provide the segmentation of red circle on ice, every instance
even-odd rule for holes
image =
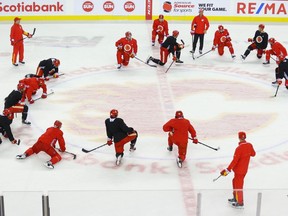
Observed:
[[[85,1],[82,6],[83,10],[86,12],[91,12],[94,8],[94,4],[93,3],[89,1]]]
[[[110,12],[114,10],[114,3],[110,1],[106,1],[105,3],[104,1],[103,8],[106,12]]]
[[[127,1],[124,5],[124,9],[128,12],[130,12],[134,11],[135,7],[135,4],[131,1]]]

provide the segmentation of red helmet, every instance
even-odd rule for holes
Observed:
[[[26,88],[24,83],[18,83],[17,87],[18,91],[24,91],[25,89]]]
[[[60,60],[56,59],[53,60],[53,64],[56,68],[57,67],[60,65]]]
[[[164,19],[164,15],[160,14],[159,17],[159,19]]]
[[[117,118],[118,114],[118,110],[114,109],[113,108],[110,112],[110,117],[113,118]]]
[[[19,20],[21,20],[21,18],[17,17],[15,17],[14,19],[14,23],[15,22]]]
[[[58,120],[57,119],[54,123],[54,127],[59,128],[63,127],[62,126],[62,122]]]
[[[219,25],[218,28],[219,31],[223,31],[224,29],[223,25]]]
[[[242,140],[245,140],[246,138],[246,133],[242,131],[238,132],[238,138]]]
[[[175,116],[175,118],[183,118],[184,116],[182,111],[176,111]]]
[[[129,31],[128,30],[125,34],[125,36],[126,38],[131,40],[132,36],[132,33]]]
[[[178,30],[174,30],[172,33],[172,34],[173,37],[177,37],[179,35],[179,31]]]
[[[38,78],[38,82],[39,86],[41,86],[45,84],[45,82],[43,78]]]
[[[259,26],[258,27],[262,29],[266,28],[265,27],[265,25],[263,24],[259,24]]]
[[[274,44],[276,42],[275,38],[271,38],[267,41],[271,44]]]

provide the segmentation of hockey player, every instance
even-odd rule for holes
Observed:
[[[115,44],[115,45],[117,48],[117,62],[118,64],[117,69],[119,69],[123,66],[121,65],[127,66],[129,63],[130,57],[133,58],[136,56],[138,49],[137,40],[133,38],[132,39],[132,34],[129,30],[125,33],[125,37],[122,38],[118,40]]]
[[[188,140],[188,131],[192,137],[194,145],[198,143],[198,140],[196,136],[196,132],[194,128],[191,124],[189,120],[185,119],[182,111],[176,111],[175,116],[176,117],[172,119],[163,125],[163,131],[168,132],[168,151],[172,151],[173,149],[173,144],[177,145],[178,147],[178,156],[176,161],[179,168],[182,168],[182,164],[184,161],[186,157],[187,148]]]
[[[19,144],[20,141],[17,141],[14,137],[12,133],[12,131],[10,125],[12,124],[14,117],[14,113],[9,109],[4,109],[3,113],[3,117],[1,114],[0,117],[0,131],[5,138],[9,138],[9,139],[12,144]],[[2,142],[0,138],[0,143]]]
[[[26,89],[25,85],[22,83],[18,83],[17,88],[17,90],[13,90],[5,99],[4,109],[10,108],[10,110],[14,113],[22,113],[22,123],[25,124],[29,125],[32,123],[28,121],[27,120],[28,110],[28,106],[25,104],[21,103],[21,100]]]
[[[157,20],[156,18],[153,22],[152,39],[152,46],[155,46],[155,42],[156,36],[158,36],[158,40],[159,44],[163,44],[162,43],[164,39],[164,35],[165,37],[169,36],[168,22],[165,20],[163,15],[161,14]]]
[[[10,36],[10,40],[12,47],[13,45],[12,63],[14,66],[18,66],[17,59],[18,53],[19,55],[19,63],[24,64],[26,63],[23,61],[24,57],[24,50],[23,35],[28,36],[26,37],[30,38],[33,36],[29,33],[24,31],[21,26],[20,23],[21,18],[17,17],[15,17],[13,26],[11,27]]]
[[[199,15],[194,17],[194,18],[191,24],[191,29],[190,33],[192,37],[193,46],[191,51],[194,56],[198,40],[199,38],[200,40],[199,53],[202,54],[202,52],[204,44],[204,36],[209,28],[210,25],[208,20],[206,16],[203,15],[204,11],[201,7],[201,9],[199,9]]]
[[[228,201],[233,207],[238,208],[243,208],[244,204],[243,199],[243,188],[245,175],[247,174],[249,164],[250,160],[250,157],[255,157],[256,153],[251,143],[247,142],[246,141],[246,133],[244,132],[239,132],[238,135],[239,141],[238,146],[235,151],[233,159],[229,166],[225,169],[219,173],[223,176],[227,176],[233,169],[234,175],[234,177],[232,182],[233,188],[233,197],[232,199],[228,199]]]
[[[59,69],[58,69],[60,65],[60,60],[55,58],[51,58],[44,60],[40,61],[40,62],[37,68],[36,75],[37,77],[41,77],[44,76],[45,81],[47,81],[49,80],[49,76],[53,76],[54,78],[58,78],[59,76]]]
[[[282,79],[285,78],[285,86],[288,90],[288,55],[284,60],[280,62],[278,67],[276,68],[275,69],[275,73],[276,81],[271,83],[274,84],[272,85],[277,84],[280,86],[282,83]]]
[[[218,29],[215,33],[214,37],[212,50],[214,51],[217,47],[219,55],[222,56],[224,53],[224,48],[225,46],[228,47],[229,50],[232,58],[234,59],[237,56],[234,54],[234,50],[232,45],[231,40],[229,33],[227,29],[224,29],[223,25],[219,25],[218,28]]]
[[[110,112],[110,118],[106,119],[105,122],[107,138],[107,143],[109,146],[113,144],[114,141],[114,145],[116,153],[116,166],[120,165],[122,157],[123,157],[124,153],[124,145],[129,142],[130,142],[130,151],[132,152],[136,150],[135,145],[137,140],[138,134],[132,127],[128,127],[123,120],[124,119],[118,118],[118,110],[114,109],[113,108]]]
[[[48,154],[51,158],[50,160],[43,164],[48,168],[53,169],[55,164],[59,162],[62,159],[58,152],[55,150],[56,142],[58,141],[61,153],[62,151],[63,153],[66,149],[65,145],[65,141],[63,137],[63,133],[61,129],[62,125],[62,121],[56,120],[53,127],[49,127],[44,134],[42,134],[34,145],[25,151],[25,153],[16,156],[17,159],[24,159],[30,156],[35,153],[36,154],[37,154],[42,151]]]
[[[276,57],[276,63],[279,65],[284,59],[287,55],[287,51],[285,47],[280,43],[273,38],[270,38],[268,41],[271,47],[271,49],[270,50],[266,50],[266,61],[262,64],[267,65],[265,64],[270,64],[270,57],[271,55],[275,55]]]
[[[34,77],[30,78],[26,78],[19,81],[19,83],[21,83],[25,85],[26,87],[25,93],[23,93],[23,98],[22,96],[21,102],[24,102],[27,97],[29,103],[32,104],[34,103],[34,100],[32,99],[32,95],[36,94],[37,90],[41,88],[42,88],[43,92],[41,98],[45,99],[46,97],[47,99],[47,88],[45,82],[43,78],[39,78]]]
[[[257,49],[257,58],[261,59],[264,52],[265,54],[265,49],[267,48],[268,40],[268,35],[264,30],[265,27],[264,24],[260,24],[258,27],[258,30],[256,31],[254,36],[252,40],[252,38],[248,38],[248,42],[252,42],[248,47],[243,55],[241,55],[243,61],[244,60],[245,60],[248,55],[249,55],[251,50]]]
[[[151,56],[148,58],[147,63],[147,64],[151,61],[162,66],[165,65],[168,59],[168,56],[171,52],[173,56],[173,61],[175,61],[177,63],[182,63],[184,62],[180,60],[181,50],[182,48],[183,50],[184,46],[183,44],[178,44],[176,41],[179,34],[179,31],[175,30],[172,32],[172,36],[167,37],[165,41],[161,44],[160,51],[160,59],[156,59]]]

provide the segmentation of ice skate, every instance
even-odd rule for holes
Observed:
[[[199,54],[201,55],[202,54],[202,50],[199,50]]]
[[[130,147],[129,151],[131,152],[134,152],[136,150],[135,143],[133,145],[131,142]]]
[[[272,86],[278,86],[278,82],[276,80],[272,82],[271,81]]]
[[[263,62],[263,65],[269,65],[270,63],[270,61],[267,61]]]
[[[18,66],[18,64],[17,63],[13,63],[14,66]]]
[[[233,60],[237,57],[235,56],[237,55],[233,54],[231,56]]]
[[[232,199],[228,199],[228,203],[233,204],[231,203],[236,203],[238,201],[234,198],[230,198]]]
[[[245,55],[241,55],[241,59],[243,62],[246,58],[246,56]]]
[[[54,169],[54,167],[51,161],[46,161],[48,162],[44,163],[45,166],[50,169]]]
[[[27,125],[31,125],[31,122],[30,122],[26,120],[22,120],[22,123]]]
[[[244,208],[244,204],[241,204],[237,202],[233,202],[235,203],[232,203],[232,206],[233,208],[242,209]]]
[[[123,64],[118,64],[117,69],[121,69],[122,65]]]
[[[122,158],[123,156],[123,152],[122,154],[118,154],[117,152],[116,157],[116,164],[118,167],[121,163]]]
[[[152,46],[155,46],[155,42],[152,42]]]
[[[167,150],[171,152],[173,150],[173,146],[169,146],[168,145]]]
[[[25,159],[27,157],[25,153],[22,154],[18,155],[17,154],[16,159]]]
[[[177,58],[176,63],[185,63],[179,59],[178,60]]]
[[[23,61],[19,61],[19,63],[24,64],[26,63]]]
[[[182,168],[182,160],[179,158],[177,158],[176,161],[178,167],[181,168]]]

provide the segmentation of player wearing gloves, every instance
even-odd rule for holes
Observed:
[[[265,52],[266,47],[267,49],[268,41],[268,35],[264,30],[265,27],[264,24],[260,24],[258,27],[258,30],[256,31],[254,36],[252,40],[252,38],[248,38],[248,42],[252,42],[248,47],[243,55],[241,55],[243,61],[244,60],[245,60],[248,55],[249,55],[251,50],[257,49],[257,57],[260,59]]]
[[[275,40],[274,38],[270,38],[268,41],[271,47],[271,49],[270,50],[266,50],[266,61],[262,64],[270,64],[270,57],[271,55],[275,55],[276,57],[276,63],[279,65],[284,59],[287,55],[287,51],[285,47],[280,43]]]
[[[223,25],[219,25],[218,28],[218,29],[215,33],[214,37],[212,50],[214,51],[217,47],[219,55],[222,56],[224,53],[224,47],[227,46],[231,54],[231,56],[233,59],[237,56],[234,54],[234,50],[231,41],[231,37],[230,39],[229,33],[227,29],[224,29]]]
[[[44,134],[42,134],[34,145],[25,151],[25,153],[16,156],[17,159],[24,159],[30,156],[35,153],[36,154],[37,154],[42,151],[48,154],[51,158],[51,159],[44,164],[47,168],[53,169],[55,164],[59,162],[62,159],[58,152],[55,150],[56,142],[58,141],[61,153],[62,151],[63,153],[66,149],[65,145],[65,141],[63,137],[63,133],[61,129],[63,123],[58,120],[56,120],[53,127],[49,127]]]
[[[280,62],[279,66],[276,68],[275,69],[275,73],[276,81],[272,82],[273,86],[275,84],[278,84],[280,86],[282,83],[282,79],[285,78],[285,86],[287,90],[288,88],[288,57],[287,57],[285,58],[284,59],[284,60]]]
[[[177,63],[182,63],[184,62],[180,60],[181,50],[182,49],[184,48],[184,44],[178,44],[176,41],[179,34],[179,31],[175,30],[172,32],[172,36],[167,37],[165,41],[161,44],[160,53],[160,59],[156,59],[151,56],[147,59],[147,65],[151,61],[162,66],[165,65],[168,59],[168,56],[171,52],[173,56],[172,59]]]
[[[196,132],[194,128],[191,124],[189,120],[185,119],[182,111],[176,111],[175,116],[176,117],[172,119],[163,125],[163,131],[168,132],[168,151],[172,151],[173,149],[173,144],[177,145],[178,147],[178,151],[177,164],[180,169],[182,167],[182,163],[185,161],[187,149],[188,139],[188,134],[189,132],[192,137],[194,145],[198,143],[198,140],[196,136]]]
[[[200,42],[199,53],[202,54],[202,52],[204,44],[204,36],[209,28],[210,25],[208,20],[206,16],[203,15],[204,11],[203,9],[199,9],[199,15],[194,17],[194,18],[191,24],[191,29],[190,33],[192,36],[192,41],[193,45],[191,53],[194,54],[195,52],[198,41],[199,38],[200,40]]]
[[[60,60],[55,58],[50,58],[46,60],[42,60],[39,64],[36,71],[36,75],[37,77],[41,77],[44,76],[45,81],[47,81],[49,80],[49,76],[53,76],[54,78],[58,78],[59,76],[59,69],[58,69],[60,65]]]
[[[130,142],[130,150],[132,153],[135,149],[136,151],[135,145],[137,140],[138,134],[132,127],[128,127],[123,120],[124,119],[118,118],[118,110],[114,109],[113,108],[110,112],[110,118],[106,119],[105,122],[107,138],[107,143],[109,146],[113,144],[113,140],[116,154],[116,165],[120,165],[122,157],[123,157],[124,153],[124,145],[129,142]]]
[[[118,40],[115,44],[115,45],[117,48],[117,62],[118,64],[117,69],[119,69],[123,66],[121,65],[127,66],[129,63],[130,57],[133,58],[136,56],[138,49],[137,40],[133,38],[132,37],[132,33],[128,31],[128,32],[125,33],[125,37],[122,38]]]
[[[24,50],[23,35],[28,36],[26,37],[30,38],[33,36],[29,33],[24,31],[21,26],[20,23],[21,18],[17,17],[14,18],[14,23],[11,28],[10,33],[10,40],[11,44],[13,47],[12,59],[12,63],[14,66],[18,66],[17,61],[18,53],[19,55],[19,63],[24,64],[26,63],[23,61],[24,57]]]
[[[28,115],[28,106],[25,104],[20,102],[26,89],[25,85],[22,83],[18,83],[17,88],[17,90],[13,90],[5,99],[4,109],[10,108],[10,110],[14,113],[22,113],[22,123],[25,124],[29,125],[31,124],[30,122],[26,120]]]
[[[0,132],[5,138],[9,138],[10,142],[13,144],[17,144],[17,140],[14,137],[12,133],[11,127],[10,126],[13,121],[14,117],[14,113],[9,109],[4,109],[3,113],[3,117],[1,114],[0,117]]]
[[[164,39],[164,35],[165,37],[169,36],[168,22],[165,20],[163,15],[159,15],[159,18],[154,20],[153,24],[152,37],[152,46],[155,46],[155,42],[156,36],[158,36],[158,40],[159,44],[163,44],[162,43]]]
[[[26,98],[27,98],[30,104],[33,104],[34,102],[33,98],[32,100],[32,95],[36,94],[37,90],[41,88],[42,88],[43,92],[41,98],[45,99],[46,97],[47,99],[47,88],[45,82],[43,78],[39,78],[34,77],[30,78],[26,78],[19,81],[19,83],[21,83],[25,85],[26,87],[25,93],[23,93],[23,98],[22,96],[21,102],[24,102]]]
[[[234,153],[234,156],[232,161],[228,167],[219,173],[223,176],[227,176],[233,169],[234,175],[234,177],[232,182],[233,188],[233,197],[232,199],[228,199],[228,202],[232,204],[233,207],[239,208],[243,208],[244,204],[243,199],[243,188],[245,175],[247,174],[249,164],[250,160],[250,157],[255,157],[256,153],[251,143],[247,142],[246,141],[246,133],[244,132],[239,132],[238,135],[239,140],[239,144]]]

